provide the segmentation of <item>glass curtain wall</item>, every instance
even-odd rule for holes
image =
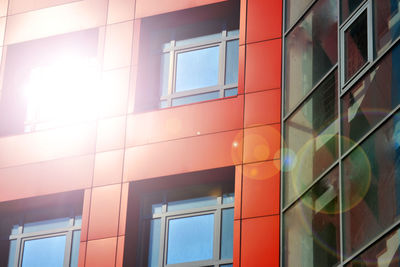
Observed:
[[[281,266],[319,266],[399,266],[400,262],[400,57],[400,0],[284,0],[284,36],[282,128],[283,136],[281,222]]]

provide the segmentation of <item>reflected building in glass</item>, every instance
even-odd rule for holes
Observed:
[[[285,2],[283,88],[284,100],[282,119],[283,130],[282,193],[281,211],[282,223],[281,266],[397,266],[399,262],[398,230],[400,226],[399,216],[400,182],[398,159],[399,127],[398,123],[399,112],[400,74],[399,70],[400,2],[375,0],[359,1],[337,1],[333,0],[305,1],[289,1]]]

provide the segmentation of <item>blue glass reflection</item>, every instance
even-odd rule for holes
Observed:
[[[39,239],[29,240],[24,242],[23,256],[22,263],[22,267],[62,267],[64,262],[65,246],[66,240],[66,236],[56,236],[54,237],[45,238]]]
[[[207,214],[198,216],[188,217],[170,220],[169,223],[168,239],[167,264],[171,264],[195,261],[205,260],[213,258],[213,246],[214,224],[214,214]]]
[[[167,207],[168,211],[174,211],[183,210],[191,208],[197,208],[202,207],[213,206],[218,204],[217,199],[217,197],[213,196],[206,196],[208,197],[203,197],[191,199],[184,200],[174,201],[169,202]]]
[[[172,100],[172,106],[176,106],[194,103],[204,101],[215,99],[219,98],[219,93],[218,91],[216,92],[207,93],[195,95],[184,97],[173,99]]]
[[[234,88],[230,89],[226,89],[224,92],[224,96],[226,97],[235,96],[238,94],[238,88]]]
[[[238,40],[234,40],[232,41],[228,41],[226,45],[227,45],[226,50],[226,56],[225,77],[225,84],[230,84],[239,82],[238,81],[238,74],[239,54],[239,42]]]
[[[70,218],[68,217],[64,217],[66,218],[61,218],[46,220],[28,223],[24,224],[23,232],[25,233],[29,233],[47,230],[51,230],[60,228],[64,228],[69,226]]]
[[[211,47],[187,52],[179,53],[177,57],[176,91],[177,92],[185,91],[193,89],[206,87],[210,86],[214,86],[218,84],[218,77],[219,55],[219,46],[214,46],[216,47]]]
[[[79,230],[73,232],[72,243],[71,256],[70,267],[77,267],[78,265],[79,248],[80,242],[80,237],[81,231]]]
[[[15,257],[16,252],[16,248],[17,240],[11,240],[10,243],[9,253],[8,260],[8,267],[14,267]]]
[[[155,219],[150,222],[150,234],[149,245],[148,266],[151,267],[157,267],[158,265],[159,254],[160,244],[161,220],[159,219]]]
[[[224,209],[222,212],[222,219],[221,240],[221,259],[229,259],[233,257],[233,230],[234,214],[234,210],[233,208],[231,209]]]

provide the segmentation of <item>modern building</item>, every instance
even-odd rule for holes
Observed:
[[[399,114],[400,102],[400,0],[136,0],[0,0],[0,43],[1,47],[0,90],[0,266],[15,267],[133,267],[181,267],[360,266],[397,266],[400,261],[400,193],[399,160],[400,138]]]

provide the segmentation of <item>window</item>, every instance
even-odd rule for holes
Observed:
[[[146,18],[141,21],[137,83],[135,95],[134,112],[140,112],[169,107],[182,105],[237,95],[238,89],[239,31],[239,17],[240,3],[236,0],[231,0],[219,3]]]
[[[372,14],[371,1],[362,8],[345,24],[341,30],[341,47],[342,67],[341,71],[342,85],[343,86],[353,77],[369,63],[372,61],[373,54],[372,53]]]
[[[239,30],[234,30],[228,31],[224,29],[222,32],[181,40],[173,40],[164,44],[161,62],[161,88],[160,107],[176,106],[228,96],[237,95],[238,69],[238,55],[239,45],[238,36]]]
[[[97,59],[98,29],[88,30],[14,44],[7,47],[6,60],[0,105],[0,135],[9,135],[18,134],[63,126],[80,121],[92,120],[96,118],[96,98],[99,94],[100,69]]]
[[[26,201],[19,201],[0,207],[2,216],[0,219],[0,265],[10,267],[31,267],[35,266],[46,267],[77,267],[79,250],[81,227],[82,219],[81,215],[82,211],[78,204],[82,204],[82,194],[65,194],[75,198],[72,204],[69,199],[67,204],[62,198],[46,197],[41,197],[37,202],[37,199],[30,200],[33,204]],[[53,203],[49,205],[47,199],[51,199]]]
[[[232,266],[233,248],[233,211],[234,199],[233,188],[223,188],[219,186],[208,187],[202,186],[192,187],[144,196],[142,206],[141,219],[142,229],[140,266],[156,267],[161,266]]]

